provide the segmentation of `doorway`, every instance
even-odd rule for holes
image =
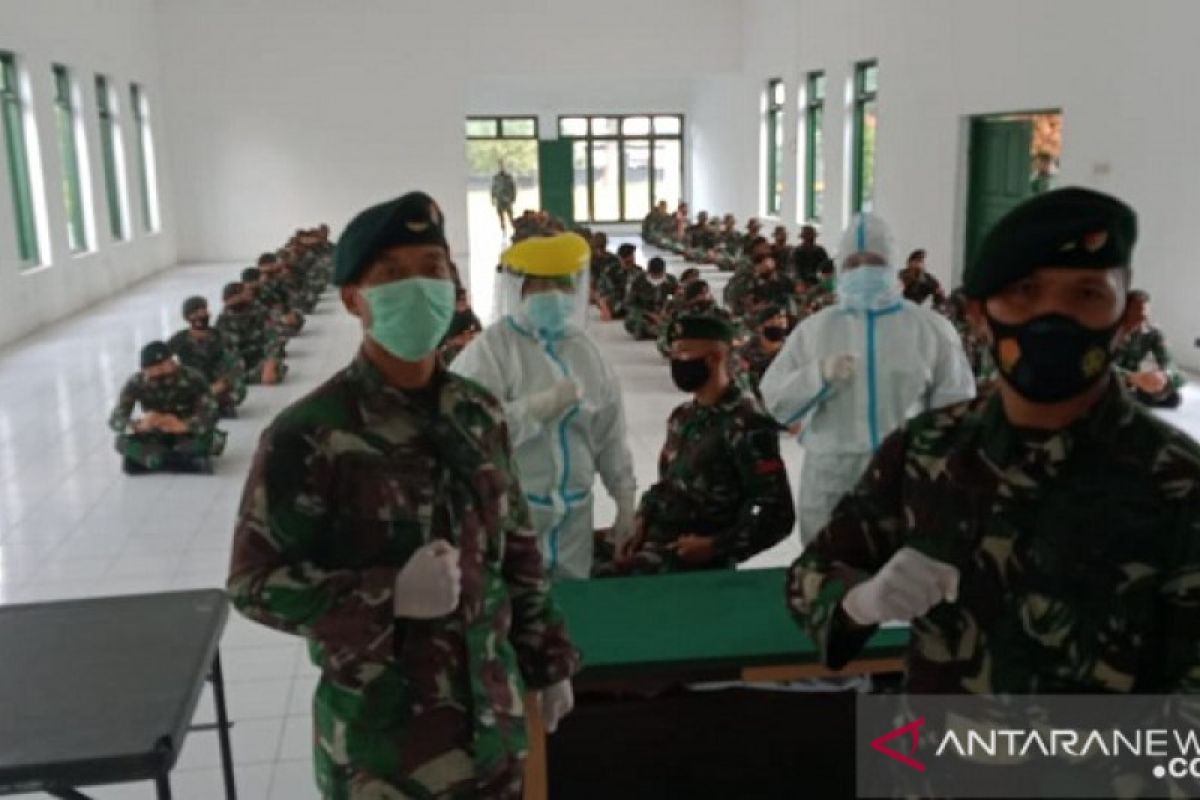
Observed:
[[[467,280],[473,307],[481,317],[487,317],[493,307],[495,270],[500,254],[510,241],[501,229],[500,219],[492,201],[492,183],[502,165],[515,181],[516,195],[512,214],[517,217],[526,209],[539,209],[541,205],[538,162],[538,119],[534,116],[473,116],[466,119],[466,144],[468,168],[468,233],[471,262],[470,276]]]
[[[1056,110],[979,116],[970,120],[965,254],[968,264],[973,262],[983,239],[997,221],[1015,206],[1032,196],[1054,187],[1062,152],[1062,113]]]

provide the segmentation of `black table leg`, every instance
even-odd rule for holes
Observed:
[[[172,798],[169,776],[165,775],[161,775],[155,779],[157,796],[157,800],[171,800],[171,796]]]
[[[236,790],[229,731],[230,727],[225,700],[225,691],[219,649],[214,658],[211,677],[216,708],[217,730],[221,754],[226,794],[226,800],[236,800],[237,795]]]

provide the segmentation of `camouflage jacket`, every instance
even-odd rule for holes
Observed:
[[[597,291],[613,306],[621,307],[625,304],[630,287],[641,277],[645,274],[643,269],[638,265],[631,269],[625,269],[619,263],[607,271],[597,284]]]
[[[714,406],[704,406],[692,400],[677,407],[668,419],[667,437],[659,458],[658,481],[643,495],[639,510],[646,523],[651,540],[658,534],[670,538],[686,533],[716,537],[721,562],[732,565],[776,544],[793,529],[794,508],[785,465],[779,453],[779,428],[754,399],[733,384]]]
[[[173,414],[187,424],[189,435],[204,435],[215,428],[219,413],[219,405],[209,389],[209,383],[203,374],[187,366],[182,366],[170,377],[151,380],[146,379],[141,371],[133,374],[124,385],[117,403],[108,420],[109,428],[118,433],[126,433],[136,406],[140,405],[143,412],[153,412]]]
[[[816,245],[810,249],[803,246],[798,246],[793,249],[790,265],[790,274],[794,279],[803,281],[807,284],[812,284],[819,281],[819,268],[830,261],[828,254],[823,247]],[[781,269],[784,265],[778,264]]]
[[[763,347],[762,340],[758,335],[753,338],[737,350],[737,358],[740,364],[740,370],[750,377],[752,386],[756,389],[766,371],[780,351],[770,352]]]
[[[515,202],[517,191],[515,180],[510,173],[497,173],[493,178],[491,188],[491,197],[493,205],[499,208],[511,208]]]
[[[753,275],[749,280],[739,298],[739,312],[748,313],[757,306],[766,305],[776,305],[791,313],[796,301],[796,284],[779,270],[766,275]]]
[[[933,297],[935,306],[945,301],[945,293],[936,277],[925,271],[907,268],[900,271],[900,277],[903,287],[903,294],[905,298],[919,305],[923,304],[928,299]]]
[[[1122,343],[1115,354],[1114,362],[1118,370],[1133,373],[1140,372],[1142,363],[1148,357],[1154,361],[1158,369],[1167,374],[1172,385],[1177,389],[1183,386],[1185,380],[1174,364],[1165,344],[1163,334],[1157,327],[1147,324],[1131,333]]]
[[[606,251],[598,256],[593,254],[590,264],[590,275],[591,285],[597,289],[607,280],[610,273],[621,269],[619,258],[614,254]]]
[[[657,286],[653,284],[646,273],[642,272],[635,277],[628,291],[627,304],[629,308],[638,311],[659,314],[665,310],[668,301],[674,294],[678,288],[678,281],[672,276],[668,276]]]
[[[474,383],[439,370],[430,389],[406,393],[388,386],[379,372],[360,354],[349,367],[282,412],[263,433],[243,494],[235,533],[228,587],[236,607],[252,620],[308,638],[311,657],[331,686],[337,724],[344,729],[343,752],[371,761],[366,766],[403,782],[434,761],[472,763],[479,783],[513,768],[526,749],[523,697],[526,687],[539,689],[570,677],[578,668],[579,654],[570,643],[561,614],[553,602],[528,509],[513,469],[503,412],[498,402]],[[396,619],[393,612],[393,588],[397,575],[415,549],[435,539],[447,540],[459,549],[463,592],[456,612],[434,620]],[[401,751],[380,754],[376,737],[403,730]]]
[[[252,370],[268,358],[281,358],[283,340],[278,330],[261,306],[254,305],[242,311],[233,311],[227,308],[217,318],[216,329],[231,341],[242,358],[245,369]]]
[[[916,417],[885,441],[859,483],[837,506],[829,523],[791,568],[787,595],[793,613],[811,632],[827,665],[837,669],[852,659],[875,629],[852,623],[840,605],[848,590],[876,572],[905,545],[960,569],[958,602],[941,604],[914,621],[906,665],[906,689],[923,693],[1192,693],[1200,691],[1200,449],[1191,439],[1141,409],[1115,380],[1091,413],[1062,432],[1020,430],[1007,421],[999,393]]]
[[[234,387],[244,383],[245,377],[239,353],[228,338],[215,328],[208,328],[205,336],[198,338],[192,335],[188,327],[177,332],[168,342],[168,346],[182,364],[199,372],[212,384],[221,378]]]

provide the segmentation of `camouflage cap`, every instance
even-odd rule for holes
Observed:
[[[143,347],[140,354],[140,365],[142,369],[149,368],[164,362],[171,358],[172,354],[167,344],[161,341],[152,341]]]
[[[1017,206],[1000,219],[985,237],[975,260],[968,266],[964,276],[964,287],[968,296],[977,299],[985,299],[1043,267],[1098,269],[1129,266],[1138,233],[1137,215],[1126,203],[1114,197],[1089,189],[1069,187],[1043,193]]]
[[[672,324],[668,337],[670,342],[681,340],[704,340],[731,343],[734,337],[734,327],[723,318],[707,314],[683,315]]]
[[[182,314],[185,319],[189,318],[193,314],[200,310],[207,309],[208,304],[206,299],[202,296],[191,296],[186,299],[182,306]]]
[[[448,249],[444,228],[444,217],[436,201],[424,192],[414,191],[392,200],[371,207],[361,212],[352,219],[340,236],[334,254],[335,265],[333,283],[339,286],[353,282],[380,252],[390,247],[410,245],[437,245]]]

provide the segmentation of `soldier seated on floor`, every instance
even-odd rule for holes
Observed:
[[[197,370],[208,380],[210,388],[220,407],[221,416],[228,418],[236,417],[236,409],[245,399],[247,392],[245,376],[240,355],[232,341],[211,325],[207,300],[201,296],[192,296],[184,302],[182,310],[189,327],[177,332],[168,342],[168,346],[183,366]]]
[[[650,259],[646,273],[637,275],[629,289],[626,305],[628,313],[624,323],[627,332],[637,340],[652,340],[657,338],[668,302],[674,295],[678,287],[678,281],[667,273],[665,261],[658,256]]]
[[[1150,296],[1145,290],[1133,290],[1129,296],[1131,328],[1119,346],[1114,361],[1118,373],[1139,402],[1147,406],[1161,408],[1177,408],[1182,402],[1180,389],[1186,381],[1175,366],[1168,350],[1161,330],[1152,323],[1149,316]]]
[[[676,408],[669,417],[667,437],[659,459],[659,480],[644,494],[639,505],[634,536],[614,551],[598,545],[596,577],[728,568],[772,546],[788,535],[794,525],[794,509],[786,469],[779,450],[779,428],[756,399],[738,387],[730,375],[734,329],[728,321],[709,315],[687,315],[678,320],[671,331],[672,378],[678,388],[694,397]]]
[[[265,310],[254,304],[252,296],[241,282],[231,282],[224,287],[222,293],[224,308],[217,321],[217,329],[233,343],[242,358],[243,367],[249,383],[254,384],[274,385],[282,381],[286,375],[287,367],[283,362],[283,338],[268,319]]]
[[[204,376],[197,371],[178,364],[165,342],[153,341],[141,350],[140,371],[129,378],[109,419],[109,425],[117,434],[114,447],[123,457],[123,468],[126,473],[135,474],[163,470],[212,474],[211,458],[224,450],[226,434],[217,428],[218,405]],[[139,404],[143,415],[135,419],[132,414]]]

